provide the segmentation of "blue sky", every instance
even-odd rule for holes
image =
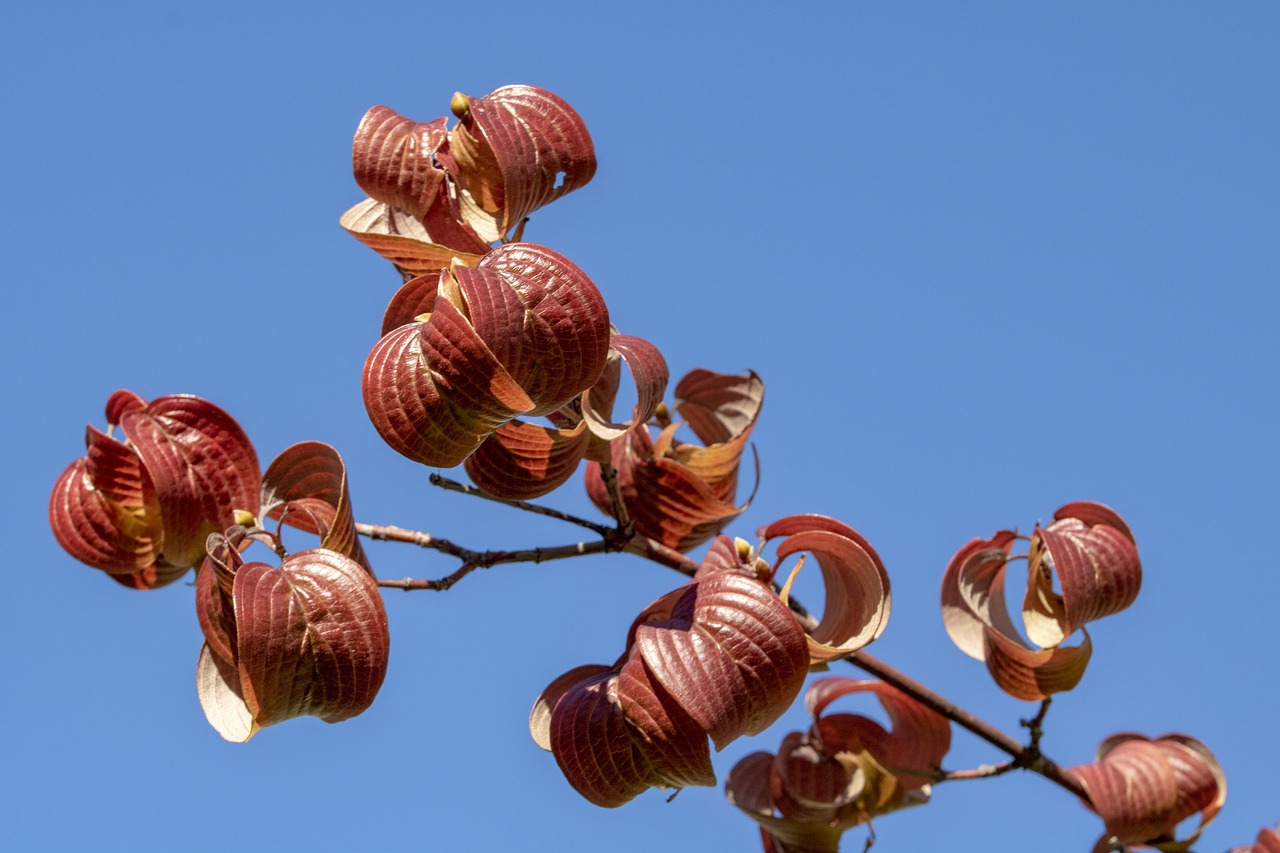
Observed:
[[[1136,605],[1091,630],[1096,653],[1081,686],[1054,704],[1043,748],[1063,765],[1080,764],[1113,731],[1188,732],[1210,744],[1228,772],[1229,802],[1197,850],[1224,850],[1280,819],[1274,780],[1280,743],[1266,708],[1276,704],[1279,580],[1266,546],[1276,529],[1280,275],[1280,8],[1268,3],[903,3],[509,4],[227,4],[48,3],[3,12],[4,267],[9,281],[3,336],[7,515],[16,543],[0,642],[7,677],[0,807],[8,849],[600,850],[754,849],[755,828],[711,789],[649,794],[614,812],[581,801],[526,733],[527,709],[545,684],[569,667],[616,658],[632,616],[679,578],[629,556],[491,570],[444,593],[388,594],[392,669],[372,710],[336,727],[308,719],[270,728],[243,747],[224,743],[203,719],[193,685],[200,637],[188,586],[132,594],[62,554],[46,527],[47,493],[113,390],[201,394],[234,414],[267,460],[296,440],[327,440],[346,457],[357,518],[426,530],[480,548],[569,542],[575,531],[432,489],[423,471],[381,444],[362,409],[358,376],[398,277],[390,266],[338,229],[338,214],[362,197],[350,174],[350,137],[365,109],[381,103],[423,120],[446,114],[450,96],[525,82],[557,91],[588,121],[601,164],[593,183],[536,215],[525,235],[565,253],[594,277],[621,329],[657,343],[677,376],[694,367],[761,373],[768,392],[756,438],[764,479],[738,534],[792,512],[827,512],[857,527],[881,552],[894,585],[894,616],[871,651],[1009,731],[1033,709],[999,694],[981,666],[950,645],[938,614],[938,585],[949,555],[969,538],[1047,518],[1068,500],[1100,500],[1122,512],[1136,533],[1147,577]],[[1099,822],[1063,792],[1035,776],[941,785],[928,807],[879,821],[877,850],[1081,851],[1093,843]],[[404,545],[369,548],[380,576],[440,577],[454,566]],[[798,707],[768,732],[717,755],[717,773],[804,723]],[[948,763],[959,769],[1000,757],[960,732]],[[576,480],[545,502],[590,515]]]

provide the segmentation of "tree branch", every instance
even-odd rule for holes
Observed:
[[[443,552],[460,559],[463,564],[452,574],[436,580],[406,578],[398,580],[378,579],[378,586],[407,590],[426,590],[445,591],[476,569],[485,569],[500,564],[522,562],[539,563],[591,554],[620,550],[611,539],[603,538],[598,541],[513,550],[497,550],[475,551],[461,547],[451,541],[438,538],[426,533],[390,526],[381,526],[356,523],[357,533],[376,540],[404,542]]]
[[[1023,745],[985,721],[864,651],[858,651],[848,657],[849,663],[890,684],[985,741],[1011,756],[1013,768],[1027,769],[1066,789],[1086,803],[1091,803],[1090,797],[1078,780],[1064,771],[1055,763],[1040,752],[1037,738],[1035,747]],[[1042,720],[1046,708],[1043,704],[1038,720]]]
[[[627,522],[611,528],[560,511],[527,502],[499,498],[468,485],[453,481],[433,473],[430,481],[437,486],[572,523],[600,534],[601,540],[549,547],[501,551],[474,551],[426,533],[389,526],[356,524],[357,532],[372,539],[405,542],[450,554],[463,562],[454,573],[436,580],[411,579],[377,581],[379,586],[407,590],[446,590],[475,569],[516,562],[542,563],[551,560],[615,551],[632,553],[691,577],[701,565],[697,561],[654,540],[635,534]],[[948,774],[945,778],[980,778],[1022,768],[1038,774],[1090,804],[1090,797],[1078,780],[1040,752],[1041,727],[1050,702],[1045,700],[1034,718],[1020,722],[1030,730],[1031,741],[1027,746],[863,650],[848,656],[848,663],[891,685],[1012,757],[1012,761],[989,772],[982,768]],[[811,630],[817,620],[793,597],[789,604],[807,630]],[[614,470],[602,465],[603,477],[616,504],[622,503]],[[614,507],[625,518],[625,508]]]

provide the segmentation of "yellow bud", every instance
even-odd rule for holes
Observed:
[[[454,115],[460,119],[464,119],[468,117],[470,111],[469,98],[461,92],[455,92],[450,103],[450,108]]]

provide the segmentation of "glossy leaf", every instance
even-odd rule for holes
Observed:
[[[611,458],[623,500],[638,533],[684,553],[716,536],[729,522],[746,510],[746,504],[735,506],[738,468],[763,397],[763,385],[754,374],[737,376],[700,370],[692,372],[676,387],[694,401],[680,400],[680,406],[690,406],[701,433],[711,439],[728,436],[703,446],[679,441],[676,436],[678,424],[669,424],[655,436],[647,426],[611,443]],[[612,516],[612,505],[597,462],[588,464],[585,479],[588,495],[601,511]]]
[[[607,459],[608,444],[601,436],[621,437],[652,416],[658,405],[667,378],[665,362],[654,347],[641,339],[612,333],[605,366],[595,383],[574,402],[548,414],[552,424],[545,425],[519,420],[511,421],[498,428],[463,464],[476,485],[491,494],[508,499],[527,500],[547,494],[568,480],[581,462],[598,445],[602,445]],[[625,360],[630,366],[639,391],[632,421],[622,424],[611,424],[608,419],[620,376],[619,363]],[[411,304],[421,304],[422,298],[408,295],[398,313],[405,313]],[[603,418],[595,409],[606,400]]]
[[[807,733],[793,732],[784,737],[776,755],[760,752],[745,757],[733,768],[726,783],[727,798],[762,827],[765,851],[838,851],[842,832],[874,817],[928,801],[931,783],[951,742],[948,720],[892,687],[881,682],[832,677],[816,681],[806,693],[805,704],[815,720]],[[829,704],[842,697],[865,692],[875,694],[888,713],[892,727],[889,732],[869,718],[853,714],[824,714]]]
[[[788,707],[802,685],[809,665],[803,631],[776,595],[762,581],[732,569],[709,569],[695,582],[666,594],[640,613],[629,632],[626,652],[614,667],[579,667],[553,682],[535,704],[529,726],[536,742],[553,752],[569,783],[591,802],[605,806],[619,805],[650,786],[669,787],[715,784],[706,738],[711,737],[719,749],[740,735],[762,731]]]
[[[876,551],[856,530],[832,518],[814,514],[787,516],[757,531],[765,544],[780,537],[774,571],[791,555],[806,552],[814,554],[822,573],[825,591],[822,617],[808,635],[811,663],[818,665],[848,655],[879,637],[886,627],[891,608],[891,594],[888,574]]]
[[[347,482],[345,463],[334,448],[321,442],[310,441],[292,445],[275,458],[264,473],[261,489],[261,506],[268,517],[279,520],[320,537],[320,548],[340,553],[353,559],[371,571],[367,558],[357,535]]]
[[[57,480],[50,499],[49,517],[53,532],[64,549],[79,560],[114,575],[125,585],[145,590],[174,581],[203,558],[205,537],[232,524],[235,509],[257,512],[260,475],[255,451],[241,428],[226,412],[201,398],[181,395],[161,397],[148,403],[129,391],[118,391],[107,401],[107,422],[124,433],[126,444],[90,426],[86,434],[87,455],[72,463]]]
[[[597,169],[593,144],[583,120],[566,102],[547,90],[527,85],[503,86],[480,99],[457,94],[452,105],[462,119],[454,132],[451,154],[456,163],[462,204],[468,222],[480,235],[496,241],[532,212],[589,182]]]
[[[1100,744],[1095,762],[1070,769],[1089,795],[1093,810],[1103,818],[1106,828],[1094,850],[1099,853],[1113,848],[1113,838],[1124,844],[1148,846],[1171,853],[1189,850],[1206,826],[1219,812],[1226,798],[1226,780],[1221,768],[1213,754],[1199,741],[1186,735],[1171,734],[1152,739],[1137,734],[1123,733],[1109,737]],[[1178,824],[1197,813],[1201,821],[1190,836],[1179,840],[1173,836]]]
[[[387,317],[430,306],[417,320],[387,332],[366,360],[363,385],[366,408],[379,433],[395,450],[423,464],[449,468],[462,462],[498,429],[520,415],[549,414],[567,403],[595,383],[608,358],[608,312],[597,289],[581,270],[555,251],[531,244],[508,244],[486,255],[475,269],[456,265],[441,273],[433,288],[419,278],[406,283],[409,295],[394,301]]]
[[[411,275],[429,274],[448,266],[455,256],[471,265],[534,210],[589,182],[597,166],[591,139],[581,118],[562,100],[548,91],[529,86],[506,86],[478,99],[455,93],[452,107],[462,120],[450,132],[445,117],[422,124],[381,105],[367,111],[353,138],[352,161],[357,184],[371,197],[345,212],[340,221],[346,230]]]
[[[999,531],[989,540],[973,539],[954,555],[943,577],[941,599],[944,624],[953,641],[969,656],[984,661],[999,687],[1016,698],[1034,702],[1077,686],[1092,654],[1092,644],[1084,627],[1087,622],[1120,611],[1134,601],[1140,586],[1141,570],[1136,545],[1127,524],[1110,508],[1088,501],[1061,506],[1050,526],[1036,529],[1030,543],[1028,584],[1022,613],[1028,637],[1044,648],[1032,648],[1018,632],[1005,604],[1005,587],[1012,546],[1018,540],[1012,531]],[[1073,647],[1061,644],[1078,629],[1083,640]],[[1055,592],[1055,577],[1063,592]]]
[[[277,569],[258,562],[241,563],[237,557],[222,564],[233,575],[230,597],[214,578],[216,569],[209,563],[201,570],[197,590],[198,611],[206,639],[197,668],[197,685],[208,720],[224,738],[242,743],[259,729],[297,716],[312,715],[333,723],[358,715],[371,704],[385,676],[389,650],[387,620],[378,588],[366,569],[350,557],[324,549],[310,549],[287,556]],[[236,552],[231,546],[220,554],[224,561]]]
[[[585,423],[580,421],[573,427],[560,428],[516,420],[502,425],[464,462],[465,469],[475,485],[489,493],[506,499],[529,500],[547,494],[567,481],[578,468],[590,438]]]

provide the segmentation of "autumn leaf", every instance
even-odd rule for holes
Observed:
[[[498,240],[507,240],[520,223],[535,210],[588,183],[596,170],[592,140],[581,117],[557,95],[535,86],[505,86],[477,99],[457,92],[450,106],[461,121],[450,131],[446,117],[419,123],[383,105],[367,111],[354,135],[352,157],[354,177],[369,198],[346,211],[339,220],[343,228],[410,275],[434,274],[455,260],[473,266]]]
[[[1109,736],[1099,745],[1096,762],[1072,768],[1069,772],[1079,780],[1092,802],[1085,804],[1102,817],[1107,828],[1094,849],[1095,853],[1111,850],[1117,840],[1120,844],[1147,846],[1169,853],[1187,852],[1226,802],[1226,779],[1220,765],[1204,743],[1183,734],[1168,734],[1154,739],[1128,732]],[[1179,823],[1199,813],[1201,822],[1187,838],[1178,839],[1173,835]]]
[[[742,735],[763,731],[790,705],[802,685],[809,663],[803,630],[774,592],[759,578],[716,563],[694,582],[669,593],[643,610],[630,628],[626,650],[616,665],[579,667],[552,682],[535,704],[529,723],[535,741],[552,752],[570,784],[592,803],[607,807],[619,806],[647,788],[715,784],[707,742],[709,736],[718,749]]]
[[[126,586],[148,590],[175,581],[203,559],[205,538],[232,525],[235,510],[257,513],[260,472],[255,450],[240,426],[222,409],[199,397],[180,395],[159,397],[149,403],[130,391],[120,390],[111,395],[106,408],[108,434],[89,426],[86,435],[87,455],[73,462],[57,480],[50,499],[49,514],[52,529],[61,546],[78,560],[106,572]],[[124,439],[111,435],[118,427]]]
[[[350,557],[327,549],[309,549],[286,556],[276,568],[260,562],[244,562],[239,551],[245,531],[234,529],[225,537],[211,537],[210,555],[197,577],[197,611],[205,638],[197,665],[197,689],[209,723],[228,741],[245,742],[261,728],[301,715],[312,715],[329,722],[340,722],[363,712],[373,702],[385,676],[389,651],[389,637],[386,615],[377,585],[365,567]]]
[[[740,460],[763,402],[764,386],[757,374],[720,374],[698,369],[685,376],[677,386],[675,410],[686,421],[700,443],[684,442],[676,438],[680,423],[668,423],[655,435],[649,427],[636,429],[611,444],[611,463],[616,472],[621,496],[637,533],[685,553],[712,538],[747,508],[736,504]],[[612,504],[597,462],[588,464],[585,479],[588,495],[601,511],[613,515]]]
[[[944,575],[941,596],[944,623],[951,638],[966,654],[985,662],[995,682],[1009,695],[1031,702],[1071,689],[1080,681],[1093,650],[1085,625],[1090,621],[1121,611],[1135,600],[1141,584],[1141,567],[1134,537],[1121,517],[1108,507],[1092,502],[1077,502],[1060,507],[1048,527],[1037,526],[1029,542],[1027,587],[1022,614],[1028,638],[1043,647],[1034,649],[1019,634],[1005,604],[1005,588],[1012,547],[1019,537],[1004,529],[988,540],[973,539],[954,555]],[[1079,645],[1067,646],[1062,643],[1078,629],[1083,637]]]
[[[762,827],[765,849],[795,853],[836,853],[845,830],[884,814],[927,802],[942,760],[950,747],[950,724],[945,718],[884,682],[830,676],[814,683],[806,693],[805,704],[814,721],[808,731],[786,734],[776,754],[758,751],[737,762],[726,782],[726,797]],[[890,730],[866,716],[846,713],[826,714],[827,707],[839,698],[869,692],[879,700],[890,720]]]
[[[411,279],[393,301],[383,327],[415,310],[414,319],[386,332],[366,360],[363,381],[365,406],[378,432],[391,447],[414,461],[441,468],[460,464],[504,425],[523,415],[550,415],[596,383],[608,359],[610,330],[607,309],[594,283],[577,267],[555,251],[533,244],[511,243],[489,253],[473,268],[456,264],[440,273],[437,280]]]

